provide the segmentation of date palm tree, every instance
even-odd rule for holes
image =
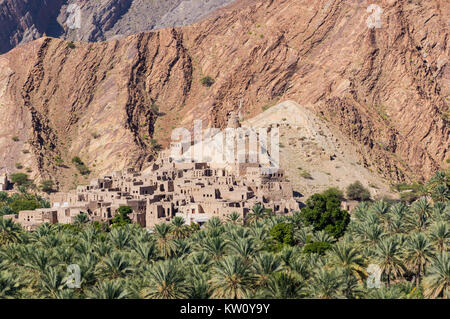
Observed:
[[[107,256],[103,262],[103,264],[99,264],[98,273],[108,278],[112,278],[113,279],[121,277],[125,277],[126,275],[132,273],[133,269],[130,264],[122,253],[117,252],[113,252],[110,256]]]
[[[384,231],[383,227],[377,224],[371,224],[369,225],[364,225],[364,236],[366,240],[370,246],[374,246],[378,244],[387,234]]]
[[[89,221],[89,217],[88,215],[84,213],[79,213],[81,214],[76,215],[74,219],[74,223],[79,226],[82,226],[88,223]]]
[[[92,247],[93,252],[100,257],[104,257],[108,255],[112,252],[113,248],[111,244],[109,242],[105,242],[101,241],[102,242],[96,242]]]
[[[186,224],[185,225],[185,220],[181,217],[177,216],[172,219],[171,223],[173,226],[172,230],[173,236],[176,239],[181,239],[186,237],[188,232],[188,228]]]
[[[255,275],[255,282],[257,286],[262,287],[266,287],[268,284],[272,275],[275,273],[280,272],[282,269],[281,261],[278,256],[272,254],[266,253],[261,253],[256,255],[253,261],[252,267],[253,267]]]
[[[398,241],[392,237],[388,237],[380,241],[375,248],[373,252],[374,256],[373,257],[374,261],[380,268],[383,274],[387,275],[387,286],[389,287],[391,283],[392,278],[398,277],[404,273],[404,265],[402,259],[402,253],[401,248]]]
[[[417,217],[419,230],[423,230],[425,228],[427,220],[430,216],[431,212],[431,206],[427,199],[424,196],[413,203],[411,207],[411,211],[416,214],[416,218]]]
[[[256,248],[254,244],[254,242],[252,238],[238,238],[238,239],[230,241],[229,242],[228,246],[231,252],[241,257],[244,263],[248,264],[256,252]]]
[[[211,255],[204,251],[197,251],[190,255],[187,261],[188,265],[198,266],[199,270],[200,269],[204,272],[208,270],[210,265],[212,264]]]
[[[41,239],[49,235],[55,231],[56,230],[56,226],[48,223],[43,223],[45,224],[42,224],[33,232],[31,236],[31,240],[35,241],[39,241]]]
[[[430,267],[429,266],[425,279],[424,277],[425,297],[430,298],[435,298],[442,297],[447,299],[450,298],[450,260],[448,251],[440,254],[435,258],[433,260]]]
[[[19,262],[20,258],[20,251],[22,248],[22,246],[16,243],[11,243],[11,244],[1,247],[0,252],[0,261],[1,259],[0,265],[4,265],[6,267],[12,267],[14,264]],[[2,269],[0,266],[0,270]]]
[[[122,282],[116,281],[104,281],[97,283],[95,287],[88,293],[87,297],[91,299],[123,299],[127,297],[128,293],[124,288]]]
[[[270,278],[266,287],[263,292],[263,296],[267,298],[282,299],[297,299],[301,298],[305,296],[305,290],[306,282],[304,281],[293,273],[282,272],[278,272],[273,274]]]
[[[361,281],[367,276],[366,269],[365,271],[366,266],[363,258],[359,250],[355,247],[347,243],[338,243],[331,248],[328,253],[328,263],[331,267],[336,268],[340,268],[344,269],[346,273],[353,276],[357,278]]]
[[[142,261],[149,264],[156,260],[157,256],[157,250],[156,245],[152,242],[144,242],[138,241],[133,244],[133,249],[137,254]]]
[[[437,251],[442,253],[442,252],[446,251],[449,245],[450,241],[450,228],[448,227],[448,223],[447,223],[443,221],[442,222],[438,222],[431,225],[429,232],[429,237],[434,246]]]
[[[187,298],[192,299],[209,299],[212,295],[212,291],[211,287],[209,283],[209,275],[201,270],[201,267],[197,266],[190,269],[190,275],[188,280],[187,295],[186,293]]]
[[[247,222],[250,223],[256,222],[265,218],[266,216],[266,212],[263,207],[259,204],[255,205],[254,205],[251,210],[247,217]]]
[[[185,281],[185,275],[182,269],[182,265],[172,260],[158,261],[147,273],[149,280],[144,289],[144,294],[145,298],[158,299],[176,299],[185,298],[187,293],[187,285]]]
[[[61,271],[60,271],[54,267],[47,267],[43,272],[38,285],[40,292],[41,290],[41,295],[45,298],[56,298],[59,292],[63,289],[65,285],[64,276]]]
[[[52,266],[53,257],[50,251],[42,248],[32,249],[22,252],[22,257],[25,261],[24,266],[35,272],[39,273],[43,273],[47,267]]]
[[[428,185],[431,189],[435,189],[438,186],[443,185],[447,185],[448,183],[448,179],[447,174],[443,171],[437,171],[433,177],[428,181]]]
[[[388,203],[386,201],[382,200],[374,202],[370,208],[370,210],[378,215],[381,219],[385,219],[388,214],[390,208]]]
[[[448,220],[447,209],[447,205],[441,202],[436,202],[438,203],[434,203],[431,214],[431,219],[435,222]]]
[[[234,224],[237,224],[241,223],[242,219],[238,213],[237,212],[233,212],[227,216],[227,221],[228,221]]]
[[[131,238],[130,231],[127,230],[127,227],[115,227],[117,228],[113,228],[109,235],[110,235],[111,242],[116,248],[120,250],[123,249],[129,245],[131,241]]]
[[[419,286],[420,281],[421,277],[425,271],[425,266],[429,260],[430,261],[433,256],[433,252],[431,243],[427,239],[423,233],[416,233],[411,236],[406,243],[405,249],[405,253],[406,261],[408,265],[414,272],[416,276],[416,286]]]
[[[27,285],[16,275],[10,272],[6,271],[0,271],[0,299],[13,298],[19,297],[20,290]]]
[[[227,256],[223,259],[218,261],[216,265],[212,269],[212,277],[210,281],[213,289],[213,297],[218,298],[239,299],[248,297],[251,292],[251,288],[254,278],[249,268],[239,256]]]
[[[450,198],[450,193],[449,189],[447,185],[437,185],[433,190],[431,194],[432,197],[435,202],[448,202]]]
[[[308,296],[321,299],[343,298],[344,282],[342,275],[335,270],[330,270],[322,268],[315,272],[312,278],[308,284]]]
[[[203,250],[212,256],[213,259],[216,260],[220,259],[221,257],[225,255],[225,250],[227,246],[227,243],[223,238],[219,237],[208,237],[204,242],[202,246]]]
[[[217,217],[212,217],[214,218],[209,219],[207,223],[205,225],[208,230],[216,230],[221,229],[223,225],[221,220]]]
[[[294,232],[294,237],[296,241],[299,246],[303,246],[307,243],[309,238],[310,238],[313,233],[312,231],[313,227],[311,226],[306,226],[302,228],[301,228]]]
[[[169,258],[173,252],[175,248],[175,244],[171,236],[172,236],[172,232],[173,226],[170,224],[165,223],[161,223],[156,225],[155,226],[154,228],[155,232],[156,244],[160,253],[163,258]]]
[[[19,224],[15,223],[13,220],[0,217],[0,246],[20,241],[21,235],[22,230]]]

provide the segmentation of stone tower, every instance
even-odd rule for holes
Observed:
[[[228,122],[227,128],[234,128],[232,129],[240,128],[241,126],[239,119],[238,113],[234,111],[231,114],[229,119]]]

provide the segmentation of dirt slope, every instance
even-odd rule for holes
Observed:
[[[361,180],[369,190],[374,198],[381,198],[394,196],[389,187],[389,180],[383,179],[368,168],[364,167],[360,161],[357,146],[351,143],[341,132],[308,109],[303,107],[297,103],[288,100],[274,106],[252,118],[242,122],[243,126],[255,128],[278,128],[280,138],[279,151],[280,167],[285,170],[286,175],[292,184],[294,189],[307,198],[316,192],[320,192],[332,186],[345,190],[347,186],[357,180]]]

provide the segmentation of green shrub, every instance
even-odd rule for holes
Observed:
[[[324,196],[329,197],[329,196],[333,197],[333,196],[337,198],[342,201],[344,199],[344,195],[343,191],[339,189],[336,187],[330,187],[322,193]]]
[[[112,223],[112,227],[117,227],[126,225],[131,223],[131,219],[127,216],[132,212],[132,210],[130,206],[120,206],[117,210],[117,214],[115,215],[111,221]]]
[[[371,197],[370,191],[361,184],[361,182],[357,181],[348,186],[346,190],[347,196],[349,199],[361,201],[365,201],[370,200],[370,195]]]
[[[83,164],[83,163],[80,157],[76,156],[72,158],[72,163],[77,164],[81,164],[79,165]]]
[[[279,223],[274,226],[270,229],[270,234],[273,240],[274,240],[279,244],[292,246],[294,243],[294,239],[293,228],[292,224],[280,223]]]
[[[64,164],[64,160],[60,157],[58,156],[54,158],[54,161],[55,165],[59,166],[63,166]]]
[[[9,196],[7,192],[1,191],[0,194],[0,202],[7,202],[9,198]]]
[[[9,206],[3,206],[1,207],[0,208],[0,216],[9,215],[15,214],[15,211]]]
[[[300,214],[304,218],[306,226],[312,225],[315,231],[323,230],[336,238],[342,237],[350,220],[349,213],[345,210],[341,210],[341,201],[338,194],[333,190],[312,195],[306,202],[306,207],[302,208]]]
[[[90,174],[90,170],[89,169],[80,158],[81,157],[76,156],[72,158],[72,163],[76,164],[75,165],[75,166],[81,175],[86,175]]]
[[[44,192],[46,193],[50,193],[54,191],[53,185],[54,187],[54,182],[51,180],[45,180],[43,181],[42,181],[39,188]]]
[[[13,201],[10,205],[11,209],[17,214],[18,213],[21,211],[26,210],[34,210],[38,208],[41,208],[41,206],[39,202],[35,200],[20,199]]]
[[[211,87],[215,82],[215,81],[212,77],[208,76],[202,77],[200,81],[203,86],[207,87]]]
[[[28,179],[28,175],[23,173],[16,173],[11,175],[11,182],[16,185],[18,186],[29,185],[31,181]]]
[[[313,253],[321,255],[324,255],[326,251],[332,247],[332,246],[330,243],[326,242],[314,242],[306,244],[303,248],[303,252],[309,254]]]
[[[401,193],[400,194],[400,200],[408,203],[412,203],[418,199],[419,199],[420,195],[413,191],[406,191]]]
[[[302,171],[300,174],[300,176],[306,179],[312,180],[313,178],[311,174],[307,171]]]
[[[14,142],[18,142],[19,141],[19,137],[17,136],[13,136],[12,139]]]
[[[67,47],[71,49],[74,49],[76,47],[73,41],[71,41],[67,43]]]

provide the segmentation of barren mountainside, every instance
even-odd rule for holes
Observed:
[[[99,0],[92,1],[82,0],[47,0],[43,1],[29,0],[0,0],[0,52],[5,52],[19,44],[39,38],[44,34],[49,36],[81,41],[102,41],[113,38],[118,38],[129,35],[158,28],[187,25],[193,23],[211,12],[232,2],[232,0]]]
[[[449,155],[449,111],[448,22],[449,2],[444,0],[420,1],[376,1],[383,10],[381,28],[368,28],[366,21],[371,13],[365,9],[374,1],[332,0],[256,0],[237,2],[208,19],[191,26],[164,29],[101,43],[74,42],[74,46],[63,40],[45,37],[19,47],[0,57],[0,126],[0,163],[13,172],[18,164],[33,171],[35,176],[56,178],[65,188],[69,181],[81,182],[69,160],[78,154],[95,175],[130,165],[143,168],[152,157],[158,144],[168,145],[172,128],[180,126],[190,127],[194,119],[204,119],[204,126],[224,127],[229,114],[242,104],[241,112],[247,120],[279,102],[291,100],[310,110],[341,132],[358,149],[361,165],[393,181],[421,179],[429,176],[437,169],[446,165]],[[215,82],[210,87],[202,85],[200,79],[211,76]]]

